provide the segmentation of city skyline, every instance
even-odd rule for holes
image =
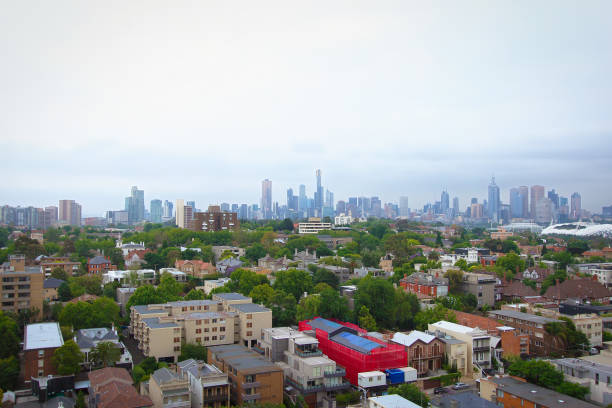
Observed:
[[[84,215],[100,215],[108,208],[120,209],[128,188],[134,184],[147,192],[146,200],[186,198],[201,203],[258,202],[263,178],[273,180],[272,200],[282,202],[287,188],[306,183],[309,196],[314,192],[313,169],[320,168],[336,200],[354,195],[378,196],[385,202],[409,196],[412,208],[437,200],[443,187],[465,207],[472,196],[486,197],[490,175],[494,173],[504,202],[508,202],[508,188],[539,183],[567,195],[579,190],[583,207],[596,210],[610,203],[608,187],[612,173],[612,115],[608,114],[612,101],[612,54],[610,50],[612,2],[594,1],[576,8],[573,2],[509,2],[492,5],[475,1],[456,3],[335,2],[331,4],[269,2],[269,7],[247,3],[229,6],[203,2],[169,9],[137,2],[102,6],[63,0],[39,4],[34,12],[26,2],[9,3],[0,17],[0,48],[7,62],[0,67],[3,82],[0,150],[4,153],[0,169],[5,175],[0,201],[13,205],[49,205],[68,196],[83,205]]]

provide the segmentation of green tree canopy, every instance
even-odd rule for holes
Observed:
[[[0,359],[5,359],[12,356],[16,356],[20,349],[19,344],[20,340],[18,334],[18,328],[15,320],[0,311]]]
[[[181,348],[181,353],[178,359],[179,362],[184,360],[193,359],[197,361],[202,361],[207,362],[207,350],[205,346],[198,344],[184,343]]]
[[[114,365],[121,357],[121,350],[115,343],[106,341],[107,342],[99,342],[89,353],[89,357],[92,362],[99,366],[108,367]]]
[[[358,323],[360,327],[368,331],[374,331],[378,330],[375,319],[370,313],[367,307],[362,305],[358,313]]]
[[[297,302],[305,292],[309,293],[312,292],[313,286],[312,278],[308,272],[295,269],[290,269],[286,271],[280,271],[275,274],[276,279],[273,285],[274,289],[281,290],[294,296]]]
[[[414,384],[402,384],[395,387],[389,387],[388,392],[390,394],[395,394],[399,395],[404,398],[419,405],[424,408],[429,408],[429,400],[428,395],[424,393]]]
[[[68,339],[62,346],[55,350],[52,360],[56,367],[59,375],[66,375],[77,374],[81,369],[80,365],[84,360],[84,355],[80,350],[79,346],[71,339]]]

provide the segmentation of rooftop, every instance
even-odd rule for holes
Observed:
[[[446,321],[441,321],[430,324],[436,329],[444,331],[446,330],[464,334],[473,334],[478,332],[478,330],[474,328],[469,327]]]
[[[143,323],[144,323],[150,328],[162,328],[177,327],[181,327],[176,324],[177,323],[171,322],[160,322],[160,320],[158,317],[148,318],[142,319]]]
[[[417,330],[414,330],[407,335],[403,333],[398,332],[393,335],[392,341],[405,346],[411,346],[415,342],[420,340],[424,343],[428,344],[437,337]]]
[[[398,395],[394,394],[390,394],[377,397],[371,397],[367,400],[374,402],[379,406],[385,408],[420,408],[420,406]]]
[[[489,313],[492,317],[499,316],[503,316],[512,318],[520,320],[528,321],[539,324],[544,324],[554,322],[563,322],[563,321],[555,319],[545,317],[521,312],[509,310],[494,310]]]
[[[247,303],[245,304],[235,304],[231,305],[232,308],[244,313],[252,313],[267,312],[271,311],[271,310],[265,307],[251,303]]]
[[[243,295],[239,293],[218,293],[214,295],[214,296],[224,300],[250,300],[250,298]]]
[[[181,376],[165,367],[163,367],[153,372],[152,377],[159,385],[181,378]]]
[[[539,406],[553,407],[560,408],[565,407],[570,408],[594,408],[598,406],[546,388],[541,387],[509,377],[504,377],[498,378],[494,377],[489,380],[498,385],[498,389],[526,400],[534,402]]]
[[[581,359],[573,358],[566,358],[564,359],[551,360],[552,363],[579,370],[603,372],[612,377],[612,366],[593,361],[589,361]]]
[[[59,288],[64,281],[60,279],[53,278],[49,278],[44,280],[43,284],[43,288],[46,289],[55,289]]]
[[[459,393],[442,395],[438,404],[437,405],[441,408],[499,408],[496,404],[485,399],[480,397],[472,392],[461,392]],[[456,401],[457,405],[452,405],[452,400]]]
[[[61,347],[64,343],[60,328],[59,323],[55,322],[49,323],[39,323],[26,325],[24,339],[24,351],[48,348],[54,348]]]
[[[110,264],[110,261],[105,258],[102,256],[95,256],[95,257],[88,260],[88,264],[92,265],[103,264]]]
[[[365,337],[359,336],[347,331],[343,331],[333,336],[330,340],[343,345],[347,347],[365,354],[370,354],[371,351],[377,348],[384,348],[388,346],[371,340]]]
[[[344,325],[322,318],[316,318],[307,323],[314,329],[319,329],[329,333],[333,332],[342,327]]]

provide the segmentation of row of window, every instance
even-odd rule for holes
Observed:
[[[198,334],[202,333],[202,329],[201,328],[197,328],[195,331],[197,335]],[[223,327],[219,327],[219,331],[221,332],[225,332],[227,328]],[[218,327],[212,327],[212,332],[217,332]],[[205,329],[204,327],[204,332],[209,332],[209,328],[207,326]]]
[[[213,337],[206,336],[202,339],[201,337],[196,337],[196,341],[197,343],[201,343],[203,339],[204,342],[213,341],[221,340],[219,341],[225,340],[225,335],[221,335],[219,336],[211,336]]]

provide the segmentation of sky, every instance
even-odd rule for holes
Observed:
[[[336,201],[351,196],[379,196],[386,203],[407,195],[412,209],[439,199],[444,188],[465,207],[471,197],[486,198],[488,182],[494,174],[506,203],[511,186],[541,184],[566,196],[580,191],[584,208],[596,211],[612,203],[612,31],[610,1],[341,1],[102,1],[0,1],[0,181],[0,205],[57,205],[58,199],[74,199],[83,205],[83,215],[102,216],[107,209],[121,209],[132,184],[145,190],[145,199],[194,200],[200,209],[212,203],[259,203],[263,178],[273,180],[273,200],[285,205],[287,188],[305,184],[309,195],[315,191],[315,169],[321,168],[324,186],[334,192]]]

